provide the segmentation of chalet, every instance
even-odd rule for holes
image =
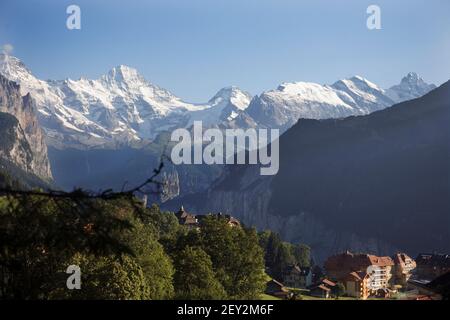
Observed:
[[[381,257],[368,254],[355,254],[348,251],[347,252],[330,257],[325,263],[326,274],[332,279],[343,283],[346,290],[346,295],[361,299],[365,299],[371,295],[385,297],[390,295],[392,289],[399,287],[405,287],[412,274],[412,272],[416,267],[416,262],[404,253],[398,253],[391,257],[383,256]]]
[[[321,298],[330,298],[332,291],[336,285],[337,284],[327,279],[324,279],[319,283],[310,287],[310,295],[313,296]]]
[[[345,284],[351,273],[355,272],[363,279],[368,275],[367,285],[369,292],[375,293],[378,289],[389,288],[389,282],[392,276],[392,268],[395,264],[391,257],[380,257],[368,254],[355,254],[348,251],[347,252],[329,257],[325,263],[326,274],[332,279],[341,282]]]
[[[450,255],[446,254],[419,254],[416,260],[417,268],[415,274],[417,279],[423,280],[427,280],[431,281],[446,273],[450,272]]]
[[[365,272],[356,272],[354,271],[349,273],[344,277],[341,280],[345,288],[345,292],[347,296],[354,297],[360,299],[367,299],[369,295],[369,282],[370,276]]]
[[[292,294],[287,287],[283,284],[274,279],[272,279],[266,283],[266,288],[265,293],[279,298],[286,299],[291,298]]]
[[[316,297],[328,299],[331,295],[331,289],[322,284],[319,284],[319,285],[312,287],[310,291],[310,295]]]
[[[309,287],[312,283],[312,273],[310,267],[301,267],[297,265],[292,265],[287,267],[283,271],[283,280],[285,284],[289,287],[298,288],[304,288]]]
[[[180,210],[177,212],[175,214],[180,224],[181,225],[185,226],[190,229],[199,229],[202,221],[207,217],[213,217],[217,219],[226,219],[230,227],[240,227],[240,221],[230,215],[219,213],[215,214],[201,215],[197,215],[189,213],[185,210],[183,206],[181,206]]]
[[[180,224],[181,225],[185,226],[190,229],[197,229],[198,227],[199,222],[196,216],[196,215],[189,213],[185,210],[183,206],[181,206],[180,210],[176,213],[175,214]]]
[[[336,285],[336,283],[328,279],[324,278],[323,280],[322,278],[322,284],[323,284],[331,289],[333,289]]]

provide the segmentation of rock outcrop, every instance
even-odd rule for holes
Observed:
[[[8,80],[4,77],[0,75],[0,112],[6,113],[11,115],[16,119],[17,123],[9,117],[4,117],[4,123],[10,125],[2,129],[8,134],[8,139],[3,139],[4,143],[8,140],[8,144],[0,146],[2,156],[6,159],[16,164],[27,172],[34,174],[45,181],[51,181],[52,175],[47,154],[47,148],[44,135],[38,121],[37,117],[35,104],[30,94],[23,96],[20,93],[20,86],[14,82]]]

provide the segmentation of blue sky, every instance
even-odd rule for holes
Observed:
[[[410,71],[416,71],[428,81],[440,84],[450,79],[450,1],[446,0],[243,0],[170,0],[127,1],[106,0],[0,0],[0,45],[8,43],[14,46],[13,54],[22,59],[37,76],[44,79],[57,79],[86,77],[97,78],[116,65],[124,64],[136,67],[148,80],[169,90],[188,101],[198,102],[208,100],[223,86],[236,85],[255,94],[274,88],[284,81],[312,81],[320,83],[332,83],[338,79],[358,74],[384,87],[398,83],[401,77]],[[66,7],[71,4],[80,5],[82,15],[82,29],[69,31],[66,27]],[[381,6],[382,30],[368,30],[366,26],[366,9],[371,3]]]

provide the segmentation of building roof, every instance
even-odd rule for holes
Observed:
[[[335,285],[336,287],[336,283],[329,280],[325,278],[325,279],[322,280],[322,283],[328,286],[334,287]]]
[[[396,253],[392,258],[396,266],[403,272],[410,272],[411,270],[415,269],[417,265],[415,261],[405,253]]]
[[[199,223],[198,222],[196,215],[186,212],[183,206],[181,206],[180,210],[177,212],[175,214],[178,219],[178,220],[181,225],[191,226],[195,226]]]
[[[384,266],[392,266],[394,265],[394,261],[390,257],[386,256],[378,257],[380,256],[371,255],[367,255],[368,258],[371,263],[371,265]]]
[[[224,214],[220,212],[219,213],[213,214],[212,213],[205,215],[197,215],[197,217],[200,222],[207,217],[213,217],[217,219],[224,219],[228,221],[229,225],[234,226],[240,226],[240,224],[239,220],[228,214]]]
[[[394,266],[394,261],[389,257],[385,256],[381,257],[373,255],[360,253],[356,254],[346,251],[346,252],[332,256],[327,259],[325,263],[325,270],[339,270],[360,271],[364,271],[368,267],[372,265],[381,266]]]
[[[240,226],[240,224],[239,220],[235,218],[230,215],[225,215],[221,213],[204,215],[200,215],[192,214],[186,211],[183,206],[181,206],[178,212],[174,213],[178,219],[180,224],[190,226],[196,226],[204,219],[209,216],[212,216],[218,219],[222,218],[227,219],[228,223],[233,226]]]
[[[184,217],[187,212],[185,211],[184,206],[181,206],[178,212],[177,212],[174,214],[178,217]]]
[[[364,272],[349,272],[351,273],[347,274],[348,275],[341,280],[348,281],[363,281],[363,279],[368,275]]]
[[[268,282],[272,282],[280,286],[284,286],[282,283],[274,279],[272,279]]]
[[[280,291],[285,292],[289,291],[288,290],[282,283],[274,279],[270,279],[272,280],[268,281],[266,285],[272,285],[270,284],[277,286],[275,287],[279,287]]]

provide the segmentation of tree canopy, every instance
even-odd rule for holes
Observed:
[[[258,234],[254,228],[230,225],[225,217],[209,215],[202,219],[199,229],[189,230],[179,224],[175,215],[170,212],[162,212],[156,204],[147,209],[136,197],[126,194],[122,196],[88,197],[75,193],[67,197],[62,194],[55,196],[38,192],[0,196],[0,297],[4,299],[227,299],[257,299],[264,290],[267,277],[265,269],[276,275],[288,263],[306,264],[309,260],[309,248],[282,242],[277,234],[269,232]],[[68,275],[65,270],[71,265],[79,266],[81,273],[81,290],[69,290],[66,286]]]

